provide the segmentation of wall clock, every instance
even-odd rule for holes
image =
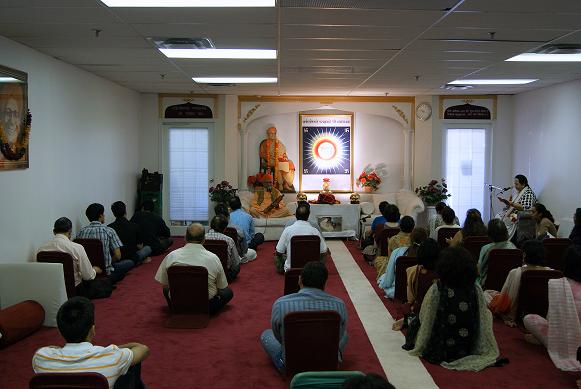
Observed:
[[[419,104],[416,108],[416,116],[419,120],[424,121],[428,120],[431,117],[432,113],[432,108],[430,104],[426,102],[424,102]]]

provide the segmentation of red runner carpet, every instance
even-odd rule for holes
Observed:
[[[243,266],[238,280],[231,284],[235,296],[226,309],[217,316],[212,318],[207,328],[195,330],[180,330],[164,328],[163,323],[168,313],[160,286],[153,277],[163,257],[155,257],[152,262],[134,269],[118,286],[110,299],[94,300],[96,308],[96,337],[94,343],[100,345],[121,344],[133,341],[141,342],[149,346],[151,351],[149,358],[143,363],[142,372],[144,381],[149,388],[217,388],[288,388],[288,380],[277,373],[260,345],[259,336],[263,330],[270,327],[270,315],[272,303],[283,294],[284,277],[275,273],[272,257],[275,242],[268,242],[260,247],[258,259]],[[28,382],[32,374],[31,359],[36,348],[48,345],[63,345],[63,341],[56,328],[44,328],[35,334],[5,349],[0,351],[0,389],[19,389],[28,387]],[[366,334],[333,263],[328,261],[329,274],[328,292],[341,298],[346,302],[349,315],[349,340],[344,357],[343,370],[358,370],[366,372],[383,372]],[[173,248],[183,245],[183,240],[178,239]]]
[[[492,367],[479,372],[463,372],[449,370],[437,365],[431,364],[421,359],[424,365],[436,383],[440,388],[451,389],[482,388],[482,387],[505,388],[576,388],[576,380],[581,378],[579,374],[560,371],[554,365],[550,359],[544,347],[530,344],[526,342],[520,329],[507,327],[501,320],[495,319],[494,324],[494,332],[500,351],[500,356],[510,359],[510,363],[502,367]],[[385,298],[383,291],[377,285],[375,268],[366,263],[361,252],[357,247],[357,242],[350,241],[345,244],[358,265],[368,279],[390,313],[393,317],[398,318],[402,317],[399,304]]]

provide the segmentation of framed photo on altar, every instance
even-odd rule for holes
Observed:
[[[324,178],[330,178],[330,189],[334,192],[353,192],[353,114],[299,114],[299,136],[300,140],[299,165],[299,182],[300,192],[321,192]]]

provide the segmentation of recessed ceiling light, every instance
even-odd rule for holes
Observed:
[[[537,79],[461,79],[457,80],[447,83],[453,85],[517,85],[526,84],[539,80]]]
[[[212,83],[216,84],[233,83],[239,84],[240,83],[277,83],[277,77],[193,77],[192,79],[197,83]]]
[[[581,53],[561,54],[550,54],[528,53],[524,53],[508,59],[505,61],[516,62],[581,62]]]
[[[165,49],[161,49],[159,49],[163,54],[170,58],[184,58],[207,59],[277,59],[277,50],[263,49]]]
[[[21,80],[11,77],[0,77],[0,83],[13,83],[17,82],[18,83],[22,82]]]
[[[109,7],[275,7],[275,0],[100,0]]]

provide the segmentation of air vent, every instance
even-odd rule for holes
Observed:
[[[474,87],[470,85],[456,85],[446,84],[440,87],[443,89],[450,91],[461,91],[471,89]]]
[[[534,51],[534,53],[541,54],[581,54],[581,45],[577,44],[549,44],[551,45],[546,45]]]
[[[153,37],[155,38],[150,38],[155,44],[158,48],[163,49],[210,49],[215,48],[214,44],[210,38],[173,38]]]

